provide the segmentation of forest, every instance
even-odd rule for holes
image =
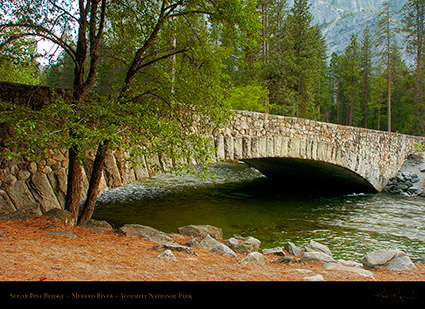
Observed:
[[[424,34],[425,0],[408,0],[401,12],[395,12],[389,3],[385,3],[379,16],[378,35],[373,36],[367,28],[360,37],[352,36],[351,42],[342,54],[327,56],[327,47],[319,26],[313,24],[308,0],[295,0],[292,7],[284,0],[110,0],[1,0],[0,5],[0,81],[72,89],[71,103],[58,98],[56,103],[37,110],[0,101],[0,124],[14,132],[8,138],[3,136],[0,144],[2,157],[12,159],[18,156],[28,159],[39,156],[49,147],[66,148],[69,152],[68,185],[66,208],[77,217],[81,190],[81,164],[86,158],[87,149],[97,149],[87,196],[79,222],[87,221],[93,211],[106,151],[119,149],[129,154],[130,158],[159,155],[167,157],[184,167],[188,165],[184,158],[196,156],[198,162],[206,162],[210,151],[205,135],[228,117],[230,109],[243,109],[416,135],[425,135],[425,83]],[[397,46],[394,35],[398,30],[406,33],[405,47]],[[403,25],[393,23],[393,14],[402,14]],[[408,54],[414,64],[406,65],[403,54]],[[41,42],[49,42],[48,49],[40,49]]]
[[[223,53],[221,75],[226,75],[225,103],[232,108],[259,111],[381,130],[420,135],[425,133],[424,106],[425,80],[423,54],[424,20],[425,2],[420,0],[409,0],[401,12],[394,12],[389,1],[383,4],[377,35],[373,37],[367,27],[360,38],[353,34],[350,44],[342,55],[333,54],[327,59],[325,43],[319,27],[312,24],[312,16],[309,10],[309,0],[295,1],[293,7],[288,7],[285,0],[258,0],[256,4],[251,6],[260,24],[259,37],[251,36],[258,46],[239,46],[237,35],[230,25],[218,25],[198,15],[198,28],[203,23],[202,35],[208,37],[209,47],[220,46]],[[37,49],[37,39],[32,39],[3,49],[0,55],[0,80],[67,88],[72,88],[74,69],[74,63],[66,51],[56,48],[49,61],[42,64],[37,59],[43,56]],[[99,47],[99,71],[93,91],[103,94],[117,92],[117,85],[124,70],[119,63],[113,61],[113,48],[117,48],[112,35],[119,35],[128,45],[133,44],[130,34],[109,33]],[[171,48],[188,38],[177,38],[189,34],[183,23],[170,23],[162,35],[167,36]],[[406,33],[405,47],[398,46],[394,34],[401,31]],[[409,67],[404,61],[403,53],[408,53],[415,63]],[[396,24],[392,17],[396,14],[402,14],[404,25]],[[68,29],[68,33],[62,32],[72,41],[72,29]],[[175,55],[163,64],[174,67],[168,62],[177,60]],[[3,38],[9,34],[3,32]]]

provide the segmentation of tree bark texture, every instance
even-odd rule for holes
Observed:
[[[69,150],[69,162],[67,184],[67,192],[65,204],[65,209],[71,212],[76,220],[78,216],[80,199],[81,199],[82,185],[82,166],[80,165],[79,154],[78,156],[79,150],[72,146]]]
[[[103,171],[103,169],[108,149],[108,142],[102,143],[104,144],[99,144],[94,162],[94,163],[88,189],[87,198],[84,204],[82,213],[78,220],[78,225],[81,225],[90,220],[94,212],[96,203],[97,197],[99,193],[99,189]]]

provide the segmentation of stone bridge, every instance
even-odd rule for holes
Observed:
[[[214,141],[216,152],[212,161],[238,160],[243,161],[259,170],[269,177],[277,178],[280,182],[290,184],[297,180],[303,183],[310,179],[315,185],[336,186],[343,185],[353,191],[382,191],[389,179],[395,176],[409,155],[414,152],[418,144],[425,144],[425,138],[338,125],[302,119],[243,111],[235,111],[228,124],[210,136]],[[34,203],[39,204],[44,212],[54,208],[64,208],[68,162],[66,149],[50,151],[50,157],[36,162],[12,162],[0,157],[0,215],[8,214]],[[142,157],[140,166],[132,168],[122,160],[124,153],[116,151],[108,153],[101,184],[102,192],[160,173],[169,171],[169,160],[158,157],[148,160]],[[0,98],[12,98],[26,102],[29,94],[34,99],[40,91],[41,100],[45,101],[49,91],[46,87],[36,87],[3,83]],[[84,166],[84,190],[88,185],[87,173],[91,168],[90,162]],[[94,152],[90,155],[94,161]],[[81,200],[86,199],[83,193]]]
[[[218,160],[241,160],[261,171],[265,176],[277,178],[284,182],[305,181],[309,180],[316,184],[349,186],[353,191],[359,190],[381,192],[389,180],[395,176],[409,155],[415,152],[418,144],[425,145],[425,138],[341,125],[290,117],[265,114],[246,111],[236,111],[228,125],[215,136],[215,142]]]

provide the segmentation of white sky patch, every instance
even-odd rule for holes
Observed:
[[[38,51],[41,55],[45,55],[44,57],[40,57],[37,59],[38,61],[43,67],[48,65],[56,60],[60,54],[61,50],[61,48],[57,45],[48,40],[42,39],[37,42],[37,47]]]

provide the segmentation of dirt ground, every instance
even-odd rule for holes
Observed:
[[[239,262],[245,255],[237,253],[237,258],[227,256],[205,249],[194,249],[198,256],[182,252],[174,252],[176,260],[156,258],[162,251],[152,249],[155,243],[137,236],[122,236],[109,231],[105,233],[99,233],[86,228],[66,226],[59,222],[47,217],[37,217],[22,221],[0,220],[0,281],[196,281],[305,281],[304,278],[318,274],[322,275],[325,281],[425,281],[425,264],[416,264],[417,270],[405,271],[373,270],[373,278],[363,276],[347,271],[326,269],[321,263],[311,262],[286,265],[270,263],[278,257],[267,256],[267,263],[262,265],[256,264],[243,264]],[[178,236],[176,242],[182,243],[190,238],[184,236]],[[58,232],[72,233],[77,236],[63,234]]]

